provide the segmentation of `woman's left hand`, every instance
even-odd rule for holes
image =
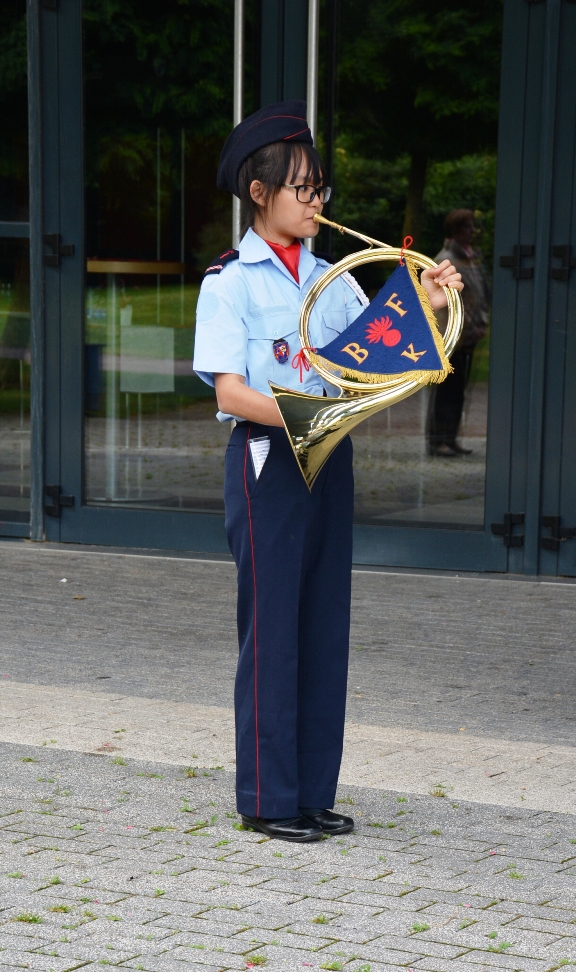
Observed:
[[[447,258],[436,267],[424,270],[421,275],[421,284],[426,290],[430,298],[431,304],[434,310],[441,309],[447,305],[447,299],[443,287],[451,287],[459,291],[463,290],[464,286],[461,275]]]

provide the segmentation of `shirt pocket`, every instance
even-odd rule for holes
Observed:
[[[333,341],[340,334],[347,328],[347,319],[345,307],[340,309],[326,310],[322,311],[321,322],[321,332],[322,344],[319,346],[325,346]]]
[[[266,387],[268,379],[277,380],[282,377],[284,369],[290,366],[290,359],[299,348],[298,333],[298,312],[287,312],[278,313],[268,313],[264,316],[252,317],[246,321],[248,336],[247,363],[251,387]],[[276,362],[273,351],[273,343],[285,338],[289,345],[289,360],[284,363]]]

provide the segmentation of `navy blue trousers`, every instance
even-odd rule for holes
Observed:
[[[349,641],[352,547],[353,495],[352,446],[349,437],[342,441],[323,468],[311,492],[305,484],[284,429],[243,422],[233,430],[226,455],[225,476],[225,501],[227,538],[238,569],[238,610],[239,657],[235,688],[237,779],[237,810],[244,815],[283,819],[298,816],[299,807],[333,807],[343,747]],[[270,451],[257,481],[255,477],[248,446],[249,438],[270,436]]]

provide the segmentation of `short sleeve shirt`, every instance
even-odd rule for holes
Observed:
[[[227,263],[219,274],[208,275],[202,283],[198,303],[193,368],[200,378],[214,386],[214,373],[234,373],[244,377],[248,386],[271,397],[268,381],[309,394],[323,395],[324,383],[314,369],[302,370],[302,383],[299,368],[292,367],[292,360],[301,348],[298,333],[299,314],[303,299],[313,283],[329,265],[301,246],[298,283],[264,240],[250,228],[239,245],[239,259]],[[311,346],[321,348],[330,342],[357,318],[364,307],[350,285],[339,277],[327,287],[314,306],[309,325]],[[273,344],[283,339],[289,343],[289,361],[280,364],[274,357]]]

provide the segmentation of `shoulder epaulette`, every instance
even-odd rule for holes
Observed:
[[[230,262],[239,258],[239,250],[235,249],[228,249],[216,257],[210,266],[205,271],[204,276],[211,274],[219,274],[225,265]]]

